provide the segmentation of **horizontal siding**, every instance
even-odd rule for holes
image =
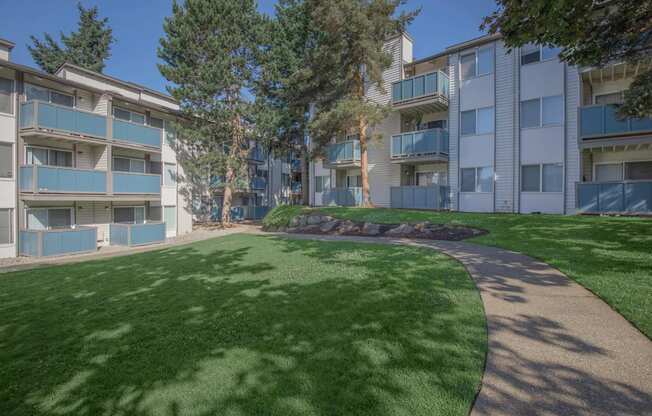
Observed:
[[[566,161],[565,165],[566,169],[565,195],[566,201],[566,213],[571,214],[575,213],[576,195],[576,183],[580,181],[580,159],[577,130],[577,117],[580,95],[580,79],[578,69],[572,66],[567,66],[566,71]]]
[[[497,42],[494,50],[496,55],[495,63],[496,107],[495,111],[496,121],[495,144],[495,172],[496,176],[495,193],[495,211],[500,212],[514,212],[514,176],[515,148],[514,125],[515,65],[513,53],[508,53],[502,42]]]
[[[459,170],[459,165],[458,161],[459,157],[459,94],[457,75],[457,67],[459,56],[458,54],[454,54],[449,57],[449,84],[450,88],[449,95],[449,120],[448,124],[449,132],[449,183],[451,191],[454,195],[451,199],[451,209],[457,210],[458,208]]]

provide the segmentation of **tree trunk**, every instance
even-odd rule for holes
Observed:
[[[307,206],[310,204],[309,191],[309,161],[307,153],[303,148],[300,155],[301,169],[301,178],[302,200],[302,205]]]
[[[370,197],[370,194],[368,172],[368,155],[367,148],[366,121],[363,115],[359,119],[359,126],[360,156],[360,164],[362,187],[362,200],[361,207],[373,207]]]
[[[225,183],[224,194],[222,206],[221,220],[223,227],[230,227],[232,218],[231,217],[231,211],[233,191],[233,186],[234,178],[233,169],[229,168],[227,171]]]

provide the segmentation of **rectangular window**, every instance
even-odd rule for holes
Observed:
[[[478,76],[489,74],[493,72],[494,61],[494,57],[493,48],[486,48],[478,50],[478,60],[477,64],[478,72]]]
[[[113,157],[113,171],[124,172],[141,173],[145,173],[145,160],[139,159],[134,159],[122,157]]]
[[[141,224],[145,222],[145,207],[114,207],[114,222],[118,223]]]
[[[33,100],[37,100],[45,102],[50,102],[49,92],[47,89],[39,87],[29,84],[25,84],[25,92],[27,101]]]
[[[494,110],[493,106],[488,108],[477,109],[477,134],[486,134],[494,132]]]
[[[70,228],[72,224],[72,209],[65,208],[63,209],[48,209],[48,227],[58,229]]]
[[[315,192],[319,193],[323,192],[324,188],[323,183],[323,176],[315,176]]]
[[[476,56],[474,52],[470,54],[464,55],[461,56],[460,63],[461,79],[466,80],[472,78],[476,76]]]
[[[153,221],[157,222],[161,221],[162,217],[162,208],[163,207],[159,206],[150,205],[148,208],[148,218],[147,216],[148,221]]]
[[[525,165],[521,167],[521,192],[540,192],[540,165]]]
[[[433,121],[430,121],[426,123],[425,122],[425,126],[421,125],[422,129],[431,129],[440,128],[444,129],[447,128],[447,120],[437,120]]]
[[[465,168],[461,170],[461,192],[475,192],[476,186],[476,172],[475,168]]]
[[[623,100],[623,92],[618,92],[616,93],[604,94],[600,95],[596,95],[594,99],[596,105],[622,104]]]
[[[558,59],[559,58],[559,54],[562,50],[560,48],[556,48],[544,46],[541,48],[541,52],[542,60]]]
[[[640,162],[625,162],[625,178],[628,180],[652,180],[652,161],[644,161]]]
[[[531,44],[526,44],[521,49],[521,65],[526,65],[532,63],[539,62],[541,57],[540,54],[540,49],[539,45]]]
[[[132,112],[131,113],[131,121],[134,123],[144,125],[145,123],[145,115],[143,114]]]
[[[490,167],[482,167],[477,169],[477,192],[492,192],[493,186],[493,169]]]
[[[290,185],[290,178],[289,174],[282,173],[281,176],[281,182],[283,187],[289,187]]]
[[[469,110],[461,112],[461,135],[472,135],[476,134],[476,110]]]
[[[176,206],[164,206],[164,220],[167,232],[172,232],[176,231]]]
[[[562,124],[563,120],[563,96],[552,96],[548,97],[542,97],[542,122],[543,126],[556,125]]]
[[[13,244],[13,209],[4,208],[0,210],[0,244]]]
[[[430,186],[437,183],[436,176],[438,175],[434,172],[417,172],[416,177],[416,182],[417,186]]]
[[[534,99],[521,102],[521,116],[520,118],[521,128],[527,128],[540,127],[540,99]]]
[[[73,167],[73,155],[71,151],[33,147],[29,146],[26,149],[27,164],[66,167]]]
[[[113,114],[114,118],[126,121],[131,121],[131,113],[118,107],[114,107],[113,110]]]
[[[165,163],[164,182],[164,186],[175,187],[177,182],[176,165],[174,164],[169,163]]]
[[[50,94],[50,101],[54,104],[60,105],[68,107],[74,107],[74,98],[72,95],[64,94],[53,91],[51,91]]]
[[[361,176],[359,175],[350,175],[352,176],[347,176],[347,188],[350,188],[361,187]]]
[[[563,182],[563,164],[542,164],[542,192],[562,192]]]
[[[150,117],[149,124],[150,126],[162,129],[164,128],[164,122],[162,119],[154,117]]]
[[[10,143],[0,143],[0,178],[12,178],[14,165],[13,160],[13,145]]]
[[[607,164],[595,164],[595,180],[598,182],[623,181],[623,167],[622,163],[611,163]]]
[[[170,147],[174,147],[176,143],[176,131],[174,127],[173,122],[166,120],[165,120],[164,124],[165,130],[165,134],[166,142]]]
[[[13,114],[13,95],[12,97],[13,89],[13,81],[5,78],[0,78],[0,113]]]
[[[71,228],[72,224],[73,210],[72,208],[34,208],[32,209],[27,209],[27,228],[33,230],[60,229]]]

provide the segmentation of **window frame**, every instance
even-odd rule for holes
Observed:
[[[118,224],[134,224],[132,225],[141,224],[148,224],[146,205],[126,205],[124,206],[113,206],[111,212],[111,222]],[[134,222],[121,222],[119,223],[115,221],[115,209],[123,209],[125,208],[129,208],[133,210],[134,214]],[[135,209],[143,209],[143,223],[136,222]]]
[[[30,83],[26,83],[27,86],[35,87],[36,88],[47,91],[48,99],[47,103],[49,104],[66,108],[70,108],[77,109],[77,98],[75,94],[71,94],[60,90],[56,90],[48,87],[44,87],[39,85]],[[68,96],[72,98],[72,106],[70,107],[60,104],[52,102],[52,92],[61,95]],[[37,99],[36,100],[32,99],[27,99],[27,101],[42,101]],[[26,87],[25,91],[28,89]],[[26,91],[25,94],[26,96]]]
[[[621,179],[619,180],[605,182],[608,183],[623,182],[627,182],[648,181],[652,179],[627,179],[627,163],[652,163],[652,159],[643,159],[641,160],[620,160],[604,162],[593,162],[592,169],[592,182],[603,183],[598,181],[597,180],[597,167],[601,165],[619,165],[620,167]]]
[[[534,98],[525,100],[521,100],[519,106],[519,125],[520,129],[524,130],[531,129],[537,129],[551,127],[556,127],[563,126],[565,122],[565,109],[563,108],[565,105],[565,96],[562,94]],[[561,119],[559,122],[544,124],[544,100],[552,98],[560,98],[562,107],[561,115]],[[538,114],[538,125],[534,126],[523,127],[523,103],[533,102],[538,100]]]
[[[15,244],[15,234],[16,230],[15,225],[15,221],[14,208],[6,207],[2,207],[4,208],[0,208],[0,211],[8,211],[8,217],[9,221],[8,225],[9,233],[9,242],[5,243],[0,243],[0,247],[7,247]]]
[[[0,181],[12,181],[16,178],[15,165],[15,156],[14,143],[10,142],[0,141],[0,147],[6,146],[9,147],[9,151],[11,159],[11,163],[9,164],[10,168],[10,175],[8,176],[0,176]],[[1,171],[0,174],[1,175]]]
[[[148,174],[147,169],[147,160],[134,157],[125,156],[119,155],[112,155],[111,170],[113,172],[129,173],[140,174]],[[129,160],[129,171],[115,170],[115,159],[122,159]],[[132,166],[132,161],[143,162],[143,172],[131,170]]]
[[[494,193],[495,187],[495,172],[493,166],[481,166],[477,167],[460,168],[460,186],[459,193],[478,194],[489,194]],[[462,190],[462,180],[463,176],[462,174],[462,170],[474,170],[474,191],[466,191]],[[479,176],[481,169],[491,169],[491,186],[489,191],[480,191],[480,178]]]
[[[520,185],[520,189],[521,193],[530,194],[563,194],[564,190],[564,164],[561,162],[552,162],[550,163],[540,163],[522,164],[520,174],[521,174]],[[561,190],[557,191],[544,191],[544,166],[559,166],[561,169]],[[538,173],[539,177],[538,186],[538,190],[524,190],[523,187],[524,184],[522,179],[524,175],[523,174],[523,167],[538,167]]]
[[[459,81],[465,81],[489,75],[495,73],[495,47],[493,45],[487,46],[484,45],[479,47],[474,48],[473,51],[462,53],[460,53],[459,58],[459,63],[458,67],[459,73]],[[474,74],[467,78],[463,78],[462,65],[462,58],[470,56],[470,55],[474,55]],[[481,51],[489,51],[491,55],[491,68],[490,72],[480,73],[480,62],[479,57]]]
[[[495,134],[496,125],[495,118],[495,106],[488,106],[486,107],[481,107],[464,111],[460,111],[460,129],[459,127],[461,137],[467,137],[483,135],[491,134]],[[488,110],[491,109],[493,113],[492,116],[492,130],[484,132],[479,132],[478,125],[479,127],[479,114],[481,110]],[[474,132],[471,134],[466,133],[462,133],[462,113],[468,113],[470,112],[474,112]]]
[[[0,77],[0,79],[2,79],[10,82],[10,91],[8,95],[9,99],[10,107],[10,111],[12,111],[8,113],[6,112],[0,111],[0,114],[9,115],[13,116],[16,112],[14,106],[15,108],[15,101],[14,94],[16,93],[15,84],[16,86],[15,80],[4,77]],[[0,92],[0,95],[7,95],[2,92]]]
[[[26,144],[24,147],[24,159],[27,165],[45,166],[49,167],[60,168],[75,168],[75,155],[73,151],[68,149],[63,149],[45,146]],[[51,152],[56,151],[64,153],[69,153],[71,156],[71,166],[63,166],[51,164]],[[29,149],[39,149],[47,151],[47,163],[38,165],[34,164],[33,161],[29,161]]]
[[[138,125],[153,127],[148,124],[148,122],[146,113],[143,113],[126,108],[119,105],[114,105],[112,108],[111,114],[113,118],[118,120],[127,122]],[[129,120],[123,120],[125,119],[115,117],[115,113],[116,109],[120,111],[124,111],[129,113]],[[143,117],[143,123],[133,122],[133,114],[137,114]]]
[[[169,188],[176,188],[177,184],[177,166],[175,163],[163,162],[163,186]],[[167,173],[167,167],[169,166],[173,167],[173,173],[174,177],[172,179],[173,183],[172,184],[168,183],[166,183]]]
[[[523,52],[526,48],[527,45],[520,47],[519,56],[519,60],[520,66],[524,66],[547,62],[559,59],[559,53],[561,52],[561,48],[550,48],[546,46],[538,44],[534,44],[535,48],[539,55],[539,59],[533,62],[523,63],[523,56],[524,56]],[[544,59],[544,52],[543,54],[544,49],[549,49],[553,50],[556,49],[560,52],[555,56]],[[534,49],[532,49],[528,54],[534,53]]]
[[[47,226],[43,230],[64,229],[74,229],[77,225],[75,221],[75,211],[74,207],[58,206],[45,206],[43,207],[37,207],[25,208],[25,224],[27,230],[33,230],[37,231],[41,229],[30,228],[29,217],[30,211],[46,211]],[[68,210],[70,213],[70,228],[53,228],[50,224],[50,218],[49,210]]]

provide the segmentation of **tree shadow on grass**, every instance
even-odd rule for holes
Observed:
[[[486,343],[485,324],[477,291],[461,266],[437,254],[407,248],[302,242],[264,237],[236,236],[122,258],[9,274],[0,282],[0,377],[4,385],[0,390],[0,414],[258,415],[349,414],[363,415],[430,414],[466,414],[479,382]]]

